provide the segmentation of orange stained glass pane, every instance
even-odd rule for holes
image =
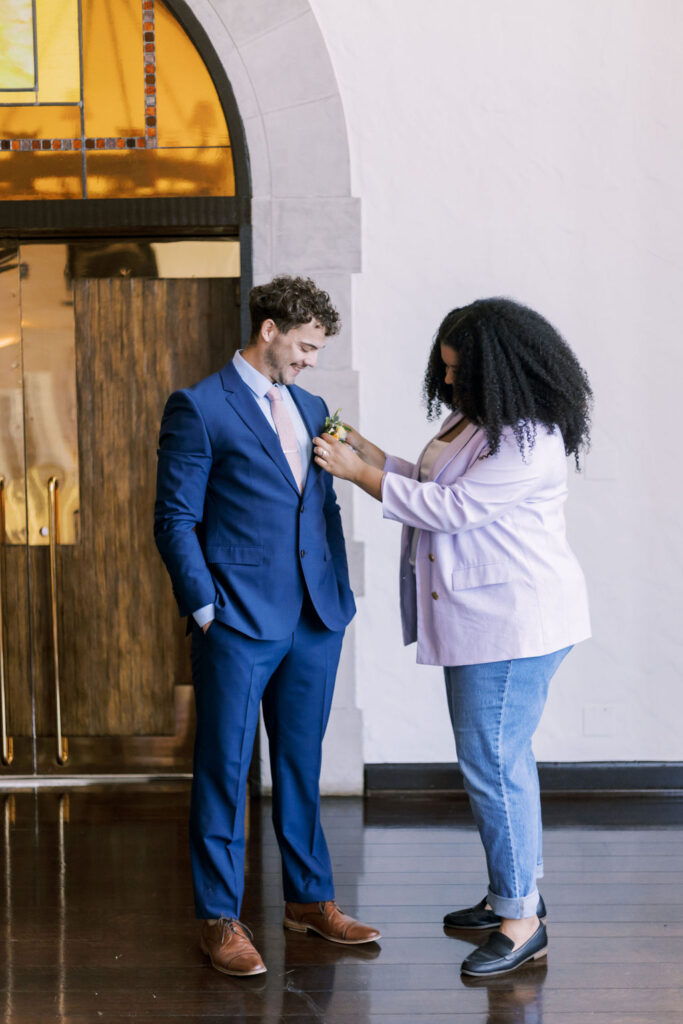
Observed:
[[[175,148],[171,149],[88,151],[86,157],[88,198],[118,198],[129,197],[235,195],[232,153],[231,148]]]
[[[84,77],[85,135],[93,137],[112,137],[142,135],[145,129],[145,103],[142,38],[142,4],[137,0],[82,0]]]
[[[37,102],[37,93],[33,91],[0,91],[0,104],[32,104]]]
[[[159,146],[221,146],[230,145],[228,129],[215,87],[200,55],[180,25],[160,1],[156,0],[155,9],[157,73],[157,125]]]
[[[38,101],[42,103],[57,103],[80,102],[79,36],[78,29],[78,0],[36,0],[36,15],[38,66]]]
[[[23,152],[1,151],[0,156],[0,200],[21,199],[65,199],[82,198],[82,158],[78,152]]]
[[[0,21],[0,89],[32,89],[35,85],[34,43],[33,26],[33,9],[31,0],[3,0]]]
[[[0,138],[72,139],[80,136],[81,132],[80,110],[78,106],[48,106],[20,107],[0,107]]]

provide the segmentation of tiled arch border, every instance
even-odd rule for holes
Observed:
[[[244,129],[251,177],[254,283],[259,283],[282,271],[309,275],[330,293],[345,323],[341,335],[327,347],[325,368],[316,370],[305,386],[323,395],[333,407],[342,406],[345,417],[357,423],[359,398],[357,375],[351,364],[351,275],[360,271],[360,201],[351,195],[348,140],[342,104],[326,44],[308,0],[184,0],[207,35],[231,85]],[[331,717],[325,740],[321,789],[326,794],[361,794],[363,786],[362,714],[356,705],[355,632],[353,624],[346,635]],[[353,510],[350,489],[339,488],[353,584],[357,596],[363,592],[363,547],[353,539]],[[264,760],[262,781],[269,786],[269,770]]]

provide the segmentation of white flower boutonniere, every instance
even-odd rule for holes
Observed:
[[[334,437],[344,444],[347,434],[349,433],[349,429],[342,421],[340,417],[341,408],[338,408],[332,416],[327,416],[324,425],[323,432]]]

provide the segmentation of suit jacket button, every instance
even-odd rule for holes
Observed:
[[[433,553],[429,553],[429,558],[430,562],[434,562],[435,561],[435,557]]]
[[[301,549],[300,552],[300,556],[301,558],[305,557],[306,553],[307,552],[303,549]]]
[[[437,600],[439,596],[437,592],[433,591],[431,595],[434,600]]]

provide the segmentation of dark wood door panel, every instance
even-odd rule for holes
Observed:
[[[28,576],[27,551],[26,546],[3,544],[0,551],[2,584],[3,644],[8,735],[12,737],[31,737],[33,732],[30,675]]]
[[[235,280],[131,280],[79,280],[74,282],[81,512],[79,543],[57,548],[59,652],[63,733],[67,736],[172,736],[176,727],[175,686],[190,683],[189,662],[184,624],[179,618],[167,576],[154,544],[152,527],[159,421],[169,392],[190,384],[228,362],[239,342],[239,316]],[[49,556],[46,548],[31,548],[30,555],[32,646],[39,736],[55,734],[54,669],[50,622]]]

